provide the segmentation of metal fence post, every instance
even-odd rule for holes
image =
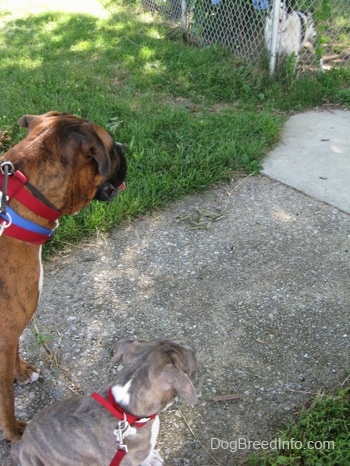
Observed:
[[[187,1],[185,0],[181,0],[181,25],[183,32],[187,33]]]
[[[279,30],[278,30],[280,14],[281,0],[274,0],[272,12],[272,18],[271,39],[270,37],[271,43],[270,51],[269,70],[271,78],[274,75],[276,63],[276,56],[278,36]]]

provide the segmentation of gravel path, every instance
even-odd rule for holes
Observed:
[[[349,215],[265,177],[247,177],[177,202],[167,209],[133,221],[110,234],[73,248],[46,262],[43,296],[33,322],[23,335],[22,352],[41,369],[43,378],[31,386],[16,387],[16,409],[19,417],[28,419],[49,403],[82,392],[88,393],[114,380],[118,372],[109,359],[119,339],[165,337],[193,345],[197,351],[199,368],[195,384],[199,397],[198,403],[191,408],[179,403],[161,415],[161,431],[158,446],[168,465],[212,466],[216,464],[226,466],[237,465],[248,450],[248,441],[266,442],[278,435],[278,429],[320,388],[340,383],[345,377],[349,365],[349,271],[350,240]],[[3,439],[0,443],[0,461],[3,466],[9,466],[8,446]],[[230,451],[228,442],[240,441],[238,452]],[[215,397],[233,395],[230,401],[218,401]]]

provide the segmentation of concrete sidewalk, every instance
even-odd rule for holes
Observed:
[[[305,129],[299,138],[284,132],[281,143],[264,162],[266,175],[240,179],[175,203],[169,208],[135,220],[112,233],[68,250],[45,264],[45,278],[41,302],[35,318],[35,327],[50,349],[51,359],[43,347],[35,343],[33,332],[28,329],[23,336],[22,355],[41,369],[44,378],[37,383],[23,387],[16,386],[16,404],[18,417],[29,419],[46,405],[79,392],[89,393],[115,380],[119,371],[112,365],[110,356],[120,339],[166,337],[193,345],[197,351],[199,367],[195,385],[200,400],[192,408],[179,403],[162,415],[158,447],[168,466],[235,466],[251,451],[252,445],[278,437],[278,431],[319,389],[342,383],[350,366],[350,266],[350,217],[345,203],[334,200],[339,190],[346,203],[346,180],[334,183],[333,163],[329,169],[318,171],[318,162],[330,153],[320,151],[320,146],[329,148],[334,159],[339,153],[344,162],[339,169],[339,181],[349,167],[348,128],[335,138],[338,121],[349,121],[347,112],[316,113],[321,121],[327,120],[325,133],[314,130],[303,158],[293,159],[304,145]],[[305,194],[310,185],[326,183],[334,196],[324,199],[317,189],[313,195]],[[286,163],[279,173],[292,172],[289,163],[298,167],[288,182],[278,178],[274,171],[282,157]],[[0,450],[0,465],[10,466],[9,447],[2,440]],[[310,169],[300,167],[310,153],[320,154]],[[301,127],[307,129],[315,114],[308,112]],[[286,131],[290,131],[290,124],[304,117],[295,114],[287,123]],[[216,396],[232,396],[231,401],[218,401]],[[52,366],[53,354],[60,363]],[[290,157],[284,153],[291,146]]]
[[[264,168],[263,173],[274,179],[299,190],[318,200],[328,203],[350,214],[350,112],[345,110],[330,110],[328,111],[312,111],[292,116],[286,124],[279,145],[269,155],[263,163]]]

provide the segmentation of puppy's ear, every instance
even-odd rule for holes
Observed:
[[[197,400],[197,396],[193,385],[189,377],[182,371],[174,366],[169,364],[164,373],[164,381],[165,389],[173,388],[181,399],[188,404],[194,404]]]
[[[189,375],[193,377],[197,369],[197,362],[196,353],[194,349],[188,346],[182,348],[182,355],[177,351],[172,351],[169,355],[175,367]]]
[[[136,340],[121,340],[116,350],[112,359],[112,363],[117,363],[121,361],[123,358],[123,361],[127,364],[133,361],[138,352],[139,346],[140,346],[140,342]]]
[[[118,363],[122,360],[123,356],[123,352],[121,350],[119,346],[118,346],[112,358],[112,362],[114,363]]]

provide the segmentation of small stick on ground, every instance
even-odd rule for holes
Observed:
[[[221,465],[206,448],[203,444],[198,438],[191,427],[190,426],[186,418],[181,410],[182,409],[177,410],[180,412],[182,418],[188,429],[191,433],[192,435],[209,457],[213,460],[216,465],[221,466]]]

